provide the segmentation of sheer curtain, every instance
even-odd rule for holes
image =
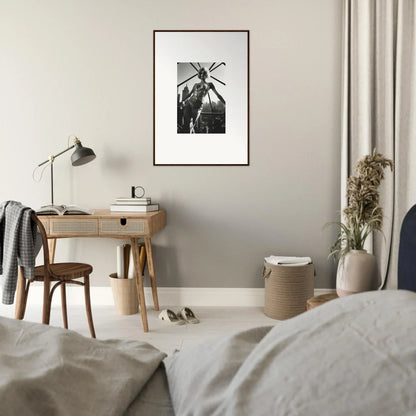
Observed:
[[[341,167],[341,208],[346,207],[346,180],[354,171],[356,162],[363,156],[370,153],[374,149],[395,161],[395,173],[386,172],[386,177],[380,188],[381,194],[381,203],[384,210],[383,234],[375,233],[368,247],[376,255],[379,269],[381,286],[385,288],[397,288],[397,267],[399,240],[401,223],[408,209],[416,203],[416,13],[415,0],[343,0],[344,7],[343,50],[342,126]]]

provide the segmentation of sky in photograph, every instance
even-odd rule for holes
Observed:
[[[178,80],[177,84],[179,84],[191,77],[197,73],[190,63],[177,63],[177,74]],[[227,101],[226,95],[226,91],[225,86],[218,82],[213,78],[209,77],[206,82],[212,82],[219,94],[223,96],[224,100]],[[213,76],[223,82],[226,83],[225,75],[226,71],[226,65],[221,65],[212,72]],[[178,89],[178,93],[182,95],[182,91],[186,84],[187,85],[190,91],[194,84],[200,82],[199,78],[196,76],[185,83],[181,85]],[[202,67],[210,68],[213,62],[199,62],[199,66],[196,62],[192,64],[197,68]],[[215,93],[211,92],[210,95],[212,101],[217,102],[218,100]],[[213,67],[214,68],[221,63],[217,62]]]

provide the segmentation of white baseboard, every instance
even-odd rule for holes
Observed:
[[[264,307],[264,288],[223,288],[161,287],[158,290],[159,305],[162,307],[167,306],[204,306],[235,307]],[[91,302],[93,306],[114,305],[111,287],[91,287]],[[84,296],[82,287],[74,286],[67,286],[67,305],[84,305]],[[32,284],[29,292],[28,304],[35,305],[42,305],[43,285]],[[145,293],[146,305],[153,305],[152,295],[150,287],[145,287]],[[314,294],[333,293],[336,289],[315,289]],[[60,294],[58,289],[55,294],[53,300],[53,305],[60,305]]]

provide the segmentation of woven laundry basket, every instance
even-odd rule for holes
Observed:
[[[265,281],[265,299],[264,314],[274,319],[281,320],[293,317],[305,311],[307,300],[314,296],[314,264],[298,266],[292,266],[274,265],[264,262],[263,276]]]

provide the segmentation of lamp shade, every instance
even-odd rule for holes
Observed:
[[[91,161],[96,158],[96,156],[94,152],[91,148],[83,147],[81,143],[79,142],[75,144],[75,150],[71,156],[71,162],[73,166],[79,166],[87,163]]]

